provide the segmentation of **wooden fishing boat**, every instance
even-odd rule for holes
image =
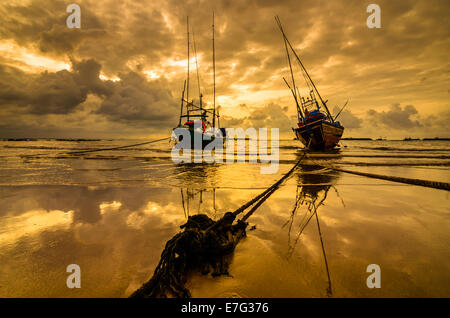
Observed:
[[[182,94],[180,114],[178,126],[173,129],[172,138],[176,142],[181,142],[185,135],[189,135],[191,142],[191,149],[202,149],[212,141],[219,138],[223,141],[225,137],[225,128],[219,128],[219,122],[220,116],[215,104],[215,59],[214,36],[214,14],[212,27],[213,33],[213,83],[213,103],[212,108],[207,108],[203,103],[203,96],[201,92],[199,72],[194,35],[193,38],[193,46],[194,50],[197,74],[198,98],[198,102],[195,103],[194,100],[189,100],[190,58],[190,35],[189,20],[187,17],[187,79],[185,80]]]
[[[335,117],[332,116],[326,104],[328,102],[323,100],[310,76],[299,57],[286,36],[278,17],[275,18],[283,36],[287,56],[290,69],[292,81],[290,85],[287,80],[283,78],[286,84],[291,91],[297,107],[297,112],[298,126],[292,129],[297,139],[301,141],[303,145],[307,148],[315,150],[323,150],[333,148],[337,146],[343,134],[344,128],[337,119],[340,114],[347,104],[344,105]],[[294,75],[291,63],[291,52],[293,53],[301,69],[306,84],[308,88],[308,94],[303,94],[307,96],[301,96],[300,92],[296,86]]]
[[[309,149],[321,150],[334,148],[339,142],[343,133],[344,128],[339,121],[334,121],[332,117],[320,111],[320,108],[312,92],[311,95],[311,99],[304,100],[304,97],[301,97],[301,106],[304,112],[304,117],[301,117],[298,123],[298,127],[292,129],[295,134],[297,139],[301,141],[306,148],[309,144]],[[309,112],[308,107],[315,108],[310,111]]]

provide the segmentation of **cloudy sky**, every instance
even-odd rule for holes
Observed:
[[[212,12],[215,12],[216,38],[216,88],[222,127],[279,127],[283,137],[292,138],[290,128],[296,125],[295,103],[281,78],[290,76],[283,41],[274,19],[278,14],[290,39],[334,115],[348,98],[349,102],[340,119],[346,129],[345,136],[360,136],[398,138],[411,137],[449,137],[450,111],[450,57],[450,2],[446,0],[363,1],[359,0],[333,1],[309,0],[247,0],[186,1],[182,0],[10,0],[0,2],[0,138],[30,137],[97,138],[146,138],[169,135],[171,128],[177,125],[181,93],[186,75],[186,18],[188,14],[196,44],[201,88],[206,102],[212,103]],[[81,6],[81,29],[68,29],[66,6],[75,2]],[[381,29],[368,29],[366,8],[371,3],[377,3],[381,9]],[[192,57],[190,97],[196,99],[198,95],[195,61]],[[297,67],[297,84],[303,93],[306,85]]]

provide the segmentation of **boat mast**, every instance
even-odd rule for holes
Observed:
[[[202,111],[202,98],[200,82],[199,74],[199,70],[198,63],[196,46],[194,30],[192,29],[193,42],[193,46],[195,58],[196,66],[197,81],[199,97],[200,108]]]
[[[286,38],[288,44],[296,57],[297,60],[301,66],[308,78],[313,87],[322,103],[322,104],[326,110],[327,113],[329,118],[333,123],[334,121],[333,117],[331,114],[326,104],[323,100],[315,85],[306,69],[298,56],[291,45],[288,39]]]
[[[216,100],[215,91],[215,52],[214,29],[214,11],[213,11],[212,30],[212,39],[213,57],[213,128],[215,128],[216,109],[215,98]]]
[[[278,16],[275,17],[275,18],[286,42],[289,46],[300,65],[303,71],[304,71],[308,78],[314,89],[318,95],[331,121],[334,122],[334,120],[328,108],[322,98],[315,85],[306,69],[295,51],[286,35],[285,34]]]
[[[189,19],[187,15],[187,85],[186,94],[187,108],[188,122],[189,120],[189,108],[188,110],[189,104],[189,65],[190,61],[189,60],[190,56],[189,55]]]
[[[286,39],[284,39],[284,42],[287,56],[290,70],[292,80],[293,88],[290,90],[292,90],[294,99],[296,103],[297,109],[298,118],[298,122],[300,122],[300,116],[303,120],[304,118],[304,117],[301,109],[299,105],[298,100],[295,82],[294,76],[291,63],[289,51],[286,43]]]

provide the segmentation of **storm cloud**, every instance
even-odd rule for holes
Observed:
[[[95,113],[102,114],[114,121],[145,122],[157,125],[175,123],[174,117],[178,115],[179,110],[178,101],[173,98],[171,91],[167,89],[167,83],[163,80],[158,80],[149,82],[145,77],[135,72],[130,71],[124,74],[120,74],[121,80],[112,84],[112,88],[103,101],[100,107]]]
[[[368,119],[376,126],[381,126],[396,129],[406,129],[418,127],[421,127],[422,125],[418,120],[414,118],[418,113],[417,109],[412,105],[405,105],[403,108],[400,104],[396,103],[396,104],[391,105],[388,111],[377,111],[371,108],[368,112]]]
[[[25,74],[16,69],[2,67],[0,71],[6,79],[16,78],[17,82],[11,81],[3,81],[0,93],[0,99],[6,104],[24,106],[29,113],[42,115],[49,114],[67,114],[72,112],[86,100],[88,94],[93,94],[103,98],[100,108],[96,110],[96,114],[102,114],[114,120],[159,121],[168,119],[175,114],[175,101],[172,97],[163,80],[149,81],[143,76],[132,71],[121,74],[121,80],[116,82],[109,80],[104,81],[99,78],[101,65],[93,59],[73,63],[72,67],[73,71],[44,72],[30,78]],[[23,90],[18,90],[18,86],[23,86]]]
[[[353,112],[349,110],[344,108],[337,119],[337,120],[343,123],[345,123],[345,128],[348,129],[355,129],[360,128],[363,122],[363,119],[359,117],[352,113]],[[338,114],[341,109],[342,108],[334,107],[332,113],[336,115],[333,116],[336,116]]]
[[[123,132],[138,136],[147,135],[147,127],[152,126],[157,131],[169,131],[177,121],[179,102],[186,73],[186,15],[190,18],[191,31],[195,36],[201,83],[205,102],[212,103],[212,12],[215,11],[216,51],[216,91],[223,121],[232,124],[247,124],[282,128],[296,125],[296,106],[281,78],[290,76],[281,35],[275,24],[274,16],[279,15],[288,36],[328,105],[341,105],[349,97],[351,102],[339,117],[343,125],[359,135],[373,134],[372,123],[392,130],[385,133],[394,135],[401,130],[415,128],[418,134],[435,134],[442,133],[440,116],[448,107],[448,53],[450,46],[450,4],[443,0],[408,0],[397,2],[380,0],[382,28],[369,30],[366,25],[368,3],[363,1],[286,0],[282,1],[233,1],[227,0],[205,1],[82,0],[77,2],[81,8],[81,29],[70,29],[66,27],[67,2],[62,0],[20,0],[0,3],[0,137],[12,137],[14,122],[20,121],[21,133],[34,133],[45,126],[43,133],[50,133],[49,126],[60,132],[73,124],[74,131],[88,130],[94,119],[103,130],[102,135],[115,135],[119,124]],[[304,95],[307,89],[295,61],[296,84]],[[192,65],[190,96],[196,98],[195,69]],[[247,110],[242,109],[241,104],[247,105]]]

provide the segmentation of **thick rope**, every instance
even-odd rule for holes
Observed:
[[[149,144],[170,139],[170,137],[166,137],[166,138],[159,139],[151,141],[135,144],[122,146],[109,148],[101,148],[88,150],[78,151],[74,151],[58,153],[54,154],[54,155],[75,154],[79,154],[95,152],[104,151],[114,150],[127,148]],[[27,155],[23,155],[20,157],[36,157],[41,156],[48,155],[48,152],[47,154]]]
[[[238,243],[246,234],[247,220],[259,206],[275,192],[283,182],[291,175],[306,156],[306,152],[289,171],[275,183],[263,192],[233,212],[228,212],[218,221],[211,220],[208,216],[200,214],[189,217],[187,223],[180,227],[185,230],[177,234],[167,243],[162,253],[161,258],[150,280],[145,283],[129,297],[135,298],[158,297],[191,297],[189,290],[185,287],[188,273],[195,269],[199,270],[206,275],[213,268],[212,276],[223,275],[228,275],[228,264],[226,256],[231,254]],[[252,209],[240,220],[233,225],[237,215],[253,205]]]
[[[355,171],[338,168],[330,166],[326,166],[322,164],[318,164],[324,167],[337,171],[373,178],[408,184],[415,185],[432,188],[445,190],[450,191],[450,183],[433,181],[419,179],[415,179],[399,177],[382,175],[362,172]]]
[[[110,148],[96,149],[92,150],[80,151],[67,152],[66,154],[80,154],[85,153],[102,151],[111,150],[122,149],[127,148],[149,144],[170,139],[170,137],[165,137],[167,138],[163,138],[156,140],[135,144],[123,146],[116,147]]]
[[[258,200],[263,199],[264,201],[287,179],[295,170],[306,156],[307,152],[305,151],[303,155],[289,171],[280,179],[278,181],[268,188],[263,192],[252,199],[233,212],[234,215],[236,216],[244,211],[249,207],[256,203]]]

